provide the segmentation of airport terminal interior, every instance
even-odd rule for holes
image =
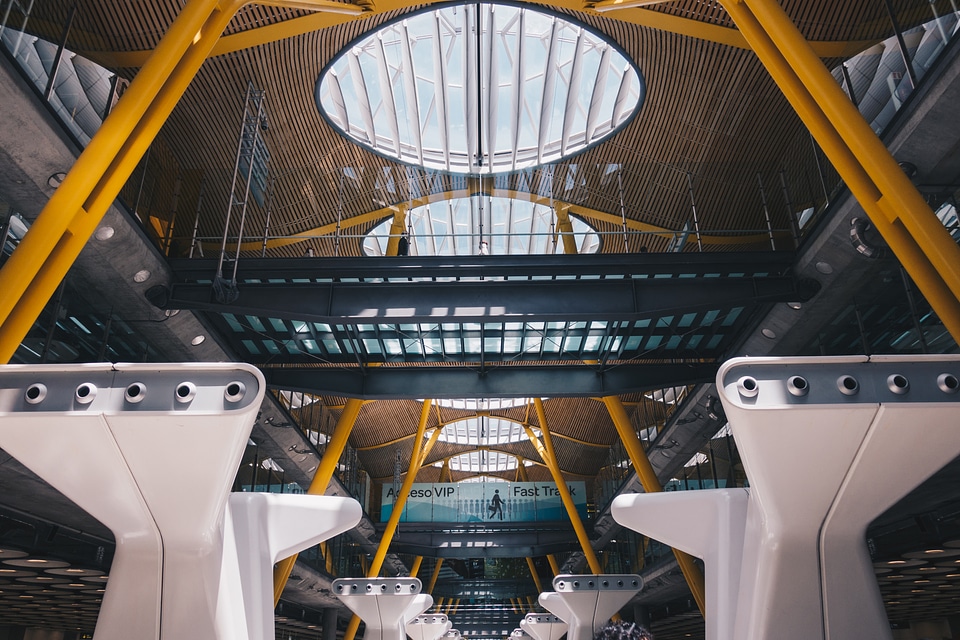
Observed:
[[[960,7],[955,0],[603,0],[434,2],[350,0],[0,0],[0,362],[56,368],[91,363],[246,363],[261,372],[266,390],[232,477],[231,492],[352,497],[363,509],[356,526],[276,564],[275,637],[287,640],[353,640],[367,629],[335,593],[338,578],[416,578],[460,637],[483,640],[512,637],[526,615],[547,613],[539,598],[561,574],[637,575],[643,584],[617,615],[649,627],[658,640],[719,637],[704,617],[712,567],[616,520],[612,504],[644,493],[680,496],[760,486],[716,380],[722,365],[737,357],[943,356],[942,399],[956,402],[960,325],[960,116]],[[0,370],[0,640],[92,639],[119,546],[113,530],[57,490],[2,445],[17,369]],[[860,535],[891,639],[960,639],[960,460],[929,469],[918,463],[928,423],[903,420],[893,467],[924,470]],[[783,466],[797,495],[816,491],[840,438],[801,422],[761,456]],[[174,445],[156,449],[164,480],[188,494],[202,483],[218,446],[180,431]],[[908,389],[890,376],[892,394]],[[960,424],[960,410],[941,422]]]

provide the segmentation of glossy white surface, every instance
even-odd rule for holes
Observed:
[[[520,621],[520,628],[528,635],[536,640],[559,640],[567,631],[568,625],[556,615],[529,613]]]
[[[353,528],[362,518],[362,508],[356,500],[344,497],[259,493],[233,493],[229,495],[228,519],[235,538],[235,558],[242,588],[242,604],[251,640],[272,640],[275,636],[273,582],[273,566],[280,560]],[[226,551],[223,565],[231,561]]]
[[[435,640],[446,633],[452,628],[452,624],[445,614],[428,614],[426,615],[419,615],[406,623],[405,627],[406,635],[413,640]]]
[[[591,640],[598,629],[608,622],[614,614],[642,589],[643,582],[640,576],[631,574],[590,574],[578,575],[562,574],[556,576],[553,581],[555,591],[542,593],[539,598],[540,605],[568,624],[567,636],[568,640]]]
[[[728,361],[718,372],[717,387],[750,483],[750,490],[718,490],[617,497],[612,510],[616,521],[705,559],[708,639],[871,640],[892,637],[864,537],[869,523],[960,454],[960,395],[955,392],[960,362],[957,356],[857,356],[826,358],[745,358]]]
[[[744,532],[747,514],[748,494],[747,489],[719,489],[708,491],[693,491],[621,495],[616,498],[611,507],[612,516],[620,524],[704,560],[705,596],[708,615],[706,619],[706,637],[710,640],[733,640],[734,625],[743,549]]]
[[[433,605],[432,596],[420,593],[422,586],[418,578],[342,578],[333,581],[333,593],[352,611],[363,620],[366,626],[363,640],[404,640],[406,636],[406,624]]]
[[[353,527],[361,516],[360,505],[351,499],[302,495],[230,494],[230,489],[266,388],[259,371],[247,365],[219,364],[140,364],[0,367],[0,446],[114,532],[117,545],[95,633],[96,640],[208,638],[228,640],[265,639],[274,637],[272,566],[279,559]],[[225,517],[229,496],[231,517]]]

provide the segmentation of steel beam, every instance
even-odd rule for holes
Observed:
[[[723,5],[772,77],[838,171],[844,181],[953,337],[960,340],[960,249],[895,160],[854,106],[781,7],[772,0],[721,0]]]
[[[422,462],[425,458],[431,446],[430,442],[420,445],[423,440],[432,400],[427,399],[423,401],[414,444],[408,469],[398,495],[396,496],[392,511],[380,540],[375,556],[366,572],[367,578],[376,578],[379,573],[397,527],[412,485]],[[349,622],[343,640],[354,640],[356,633],[359,628],[360,617],[354,614]],[[440,430],[436,430],[430,441],[435,442]]]
[[[335,427],[333,434],[324,451],[323,455],[313,479],[307,490],[307,495],[324,495],[336,469],[358,415],[363,403],[360,399],[348,399]],[[279,562],[274,569],[274,604],[278,603],[297,558],[296,554]]]
[[[426,530],[411,531],[408,527],[395,534],[391,548],[394,552],[414,554],[418,556],[441,558],[486,558],[515,557],[519,554],[530,557],[537,557],[552,553],[572,552],[578,549],[573,530],[568,527],[561,529],[507,530],[495,532],[485,532]]]
[[[603,280],[497,281],[378,283],[276,283],[240,284],[238,299],[225,305],[216,301],[212,287],[207,284],[175,284],[166,299],[154,298],[165,309],[188,309],[339,324],[376,323],[633,320],[680,313],[753,306],[757,304],[808,300],[812,295],[792,276],[773,276],[761,278],[710,278]]]
[[[571,397],[620,395],[667,387],[709,382],[715,378],[718,365],[711,363],[622,364],[602,370],[591,365],[554,365],[489,367],[484,371],[455,367],[378,367],[349,369],[334,367],[313,369],[299,368],[264,368],[263,372],[269,386],[286,390],[371,400],[378,399],[460,398],[553,397]]]
[[[663,491],[663,488],[649,460],[641,442],[635,431],[619,397],[607,396],[603,400],[645,492],[650,493]],[[703,574],[694,562],[693,557],[686,553],[677,549],[673,549],[675,556],[688,585],[702,615],[706,616],[705,599],[705,583]]]
[[[534,401],[543,442],[536,437],[531,427],[523,425],[527,436],[549,468],[569,520],[573,527],[587,562],[592,572],[598,574],[602,572],[599,561],[593,549],[588,535],[574,504],[565,480],[556,458],[541,398],[537,397]]]
[[[559,277],[592,279],[621,278],[662,278],[670,276],[724,276],[741,273],[747,276],[765,274],[773,276],[790,274],[796,255],[791,251],[758,251],[750,252],[659,253],[552,255],[427,256],[387,257],[246,258],[238,264],[237,274],[238,282],[262,280],[298,280],[327,281],[388,279],[393,282],[436,279],[547,278]],[[216,270],[217,258],[181,258],[169,260],[177,282],[190,283],[209,281]]]

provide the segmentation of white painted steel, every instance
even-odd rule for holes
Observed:
[[[745,489],[720,489],[708,491],[692,491],[621,495],[616,498],[611,507],[612,516],[620,524],[704,560],[705,568],[706,640],[733,640],[737,595],[739,587],[749,492]]]
[[[520,621],[520,628],[530,636],[536,640],[559,640],[567,631],[568,625],[556,615],[529,613]]]
[[[641,576],[630,574],[586,574],[582,575],[560,574],[553,579],[554,593],[541,593],[539,601],[542,606],[568,624],[567,636],[568,640],[591,640],[598,629],[608,622],[614,614],[642,589],[643,583]]]

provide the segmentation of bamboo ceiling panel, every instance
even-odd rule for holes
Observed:
[[[746,50],[661,31],[605,16],[559,9],[614,39],[639,66],[646,81],[646,100],[636,117],[613,138],[549,168],[553,198],[619,217],[622,208],[627,219],[677,231],[690,222],[695,199],[701,232],[764,229],[764,198],[775,229],[785,230],[790,212],[785,193],[796,211],[819,196],[804,186],[819,160],[801,125],[753,54]],[[363,235],[382,217],[349,225],[351,218],[396,205],[412,200],[408,185],[431,183],[429,174],[380,157],[344,139],[321,117],[314,98],[315,83],[327,63],[351,41],[405,12],[394,10],[211,58],[203,66],[160,135],[172,150],[183,185],[176,229],[191,229],[196,209],[200,210],[199,235],[213,244],[223,234],[239,134],[244,92],[250,82],[265,92],[270,128],[263,133],[271,158],[271,177],[275,182],[269,234],[286,236],[346,224],[345,235]],[[152,50],[177,14],[181,3],[169,1],[119,2],[84,0],[77,3],[77,18],[68,45],[84,52],[134,52]],[[809,39],[827,41],[862,41],[890,35],[889,19],[882,0],[861,0],[839,3],[828,0],[794,0],[783,5]],[[678,0],[648,10],[728,28],[733,26],[718,1]],[[248,4],[231,22],[228,35],[303,17],[305,13]],[[38,0],[29,28],[54,40],[72,3],[65,0]],[[893,8],[904,27],[929,18],[931,7],[907,0],[896,0]],[[265,207],[248,206],[243,237],[254,240],[268,231]],[[345,238],[336,248],[329,242],[312,242],[315,252],[356,255],[362,251],[359,238]],[[270,250],[272,255],[302,256],[306,243]],[[543,175],[516,188],[545,195]],[[603,251],[623,251],[622,242],[604,242]],[[443,191],[450,181],[442,178],[428,188]],[[240,233],[234,221],[229,235]],[[618,167],[613,181],[610,166]]]

